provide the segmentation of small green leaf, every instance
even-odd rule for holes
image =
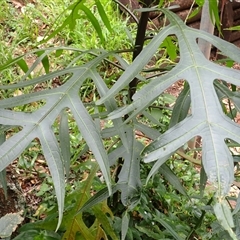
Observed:
[[[226,28],[223,30],[230,30],[239,31],[240,29],[240,25],[239,26],[229,27],[231,28]]]
[[[34,238],[39,236],[40,232],[39,230],[28,230],[30,231],[25,231],[20,233],[19,235],[14,238],[14,240],[20,240],[24,239],[26,240],[30,240],[34,239]]]
[[[155,124],[159,125],[161,120],[164,116],[164,113],[163,115],[162,110],[155,108],[153,108],[148,111],[144,111],[144,116],[145,116],[151,121]]]
[[[82,5],[81,9],[82,9],[88,18],[88,19],[92,24],[101,40],[101,42],[104,42],[104,37],[102,33],[102,29],[98,21],[92,12],[84,5]]]
[[[158,6],[158,8],[161,8],[163,6],[164,2],[164,0],[160,0]]]
[[[109,32],[112,32],[113,29],[112,28],[108,18],[102,5],[100,1],[99,0],[95,0],[96,5],[98,10],[98,12],[104,24],[107,28]]]
[[[49,60],[47,55],[45,53],[45,55],[41,60],[41,62],[43,66],[46,73],[49,73],[50,67],[50,65]],[[44,55],[44,51],[41,52],[40,50],[39,52],[37,52],[38,57],[40,57],[43,53]]]
[[[166,37],[161,45],[161,47],[165,47],[169,56],[172,61],[175,61],[177,57],[177,49],[178,49],[174,43],[172,41],[172,37],[167,37],[167,39]]]
[[[201,9],[202,8],[198,7],[194,9],[190,14],[188,18],[189,19],[190,19],[197,15],[201,10]]]
[[[23,59],[21,59],[17,61],[17,65],[19,65],[19,66],[25,74],[28,70],[28,66],[25,60]]]
[[[55,55],[56,58],[62,55],[63,51],[63,49],[57,49]]]
[[[209,11],[212,22],[216,24],[217,28],[220,33],[222,32],[221,29],[221,23],[219,15],[218,0],[211,0],[207,1],[209,2]]]

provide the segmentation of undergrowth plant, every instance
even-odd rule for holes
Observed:
[[[0,86],[1,91],[21,89],[22,94],[7,97],[0,100],[0,134],[1,138],[0,153],[0,170],[4,176],[4,169],[22,154],[35,138],[39,141],[53,180],[58,207],[53,210],[46,219],[36,224],[30,224],[22,227],[22,232],[18,239],[28,236],[50,237],[57,239],[191,239],[203,222],[207,212],[214,213],[218,221],[215,225],[218,233],[227,238],[238,239],[239,227],[239,200],[235,209],[231,209],[226,198],[234,178],[234,159],[227,145],[240,143],[239,126],[223,112],[222,101],[229,98],[237,112],[240,108],[239,93],[229,89],[228,84],[239,86],[239,70],[229,68],[210,61],[204,57],[197,43],[200,38],[209,42],[225,55],[234,61],[240,62],[240,51],[237,47],[210,34],[188,27],[173,13],[166,9],[161,9],[170,22],[143,47],[148,14],[151,1],[146,0],[136,39],[132,63],[127,62],[121,54],[124,50],[108,51],[103,49],[93,50],[82,50],[72,47],[56,47],[40,49],[29,53],[37,58],[30,67],[26,63],[24,55],[9,61],[0,67],[2,71],[11,67],[20,67],[23,72],[21,80],[11,84],[5,83]],[[202,152],[200,188],[195,197],[189,195],[179,179],[174,173],[167,160],[195,136],[202,136]],[[79,153],[78,158],[90,150],[96,159],[90,164],[88,177],[77,186],[75,191],[65,198],[65,179],[69,176],[71,156],[69,118],[74,120],[86,144],[84,149]],[[194,216],[193,230],[180,219],[187,214],[164,213],[165,206],[157,208],[157,199],[153,198],[154,206],[148,205],[144,210],[140,204],[150,204],[147,200],[152,188],[148,191],[147,184],[151,181],[163,205],[167,206],[169,201],[176,204],[172,199],[176,194],[176,200],[182,194],[189,205],[195,200],[204,203],[201,209],[188,208]],[[184,88],[177,99],[170,115],[170,123],[167,130],[161,131],[162,124],[151,109],[157,109],[162,112],[161,100],[166,89],[179,80],[185,81]],[[68,25],[74,28],[80,12],[84,12],[98,33],[100,41],[105,41],[99,22],[82,0],[68,7],[70,15],[51,33],[42,41],[47,41]],[[159,51],[160,46],[165,47],[164,40],[171,36],[179,55],[178,62],[163,69],[152,67],[150,62]],[[59,57],[67,51],[75,52],[74,58],[68,65],[61,69],[51,71],[49,66],[52,56]],[[103,64],[119,68],[120,72],[112,84],[107,85],[101,70]],[[104,179],[103,188],[96,193],[91,191],[98,166]],[[100,1],[93,1],[98,10],[103,26],[111,31],[111,26]],[[81,89],[87,81],[94,88],[94,96],[88,103],[82,95]],[[43,65],[44,73],[36,78],[30,75],[39,63]],[[203,193],[206,184],[211,185],[212,195],[206,200]],[[61,86],[49,89],[49,83],[55,79],[62,79]],[[29,106],[37,102],[38,108],[29,112]],[[173,186],[168,188],[160,179],[160,176]],[[146,178],[141,177],[145,168],[149,167]],[[139,140],[136,134],[140,132],[146,141]],[[38,92],[31,86],[42,85]],[[141,225],[141,220],[152,225],[146,226]],[[116,206],[119,212],[112,213]],[[8,231],[3,237],[10,236]],[[106,199],[112,196],[107,204]]]

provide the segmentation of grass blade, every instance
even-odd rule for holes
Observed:
[[[98,12],[104,24],[107,28],[109,32],[112,32],[113,29],[112,28],[109,20],[101,3],[99,0],[95,0],[96,5],[98,10]]]

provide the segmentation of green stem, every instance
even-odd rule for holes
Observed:
[[[184,152],[180,150],[179,149],[176,153],[185,159],[197,165],[200,165],[201,167],[201,160],[196,159],[184,153]]]

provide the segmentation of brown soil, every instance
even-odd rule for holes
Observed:
[[[2,188],[0,188],[0,218],[4,216],[9,213],[15,213],[20,211],[21,209],[21,207],[19,205],[19,194],[16,192],[10,189],[8,189],[7,198],[6,200],[4,192]]]

